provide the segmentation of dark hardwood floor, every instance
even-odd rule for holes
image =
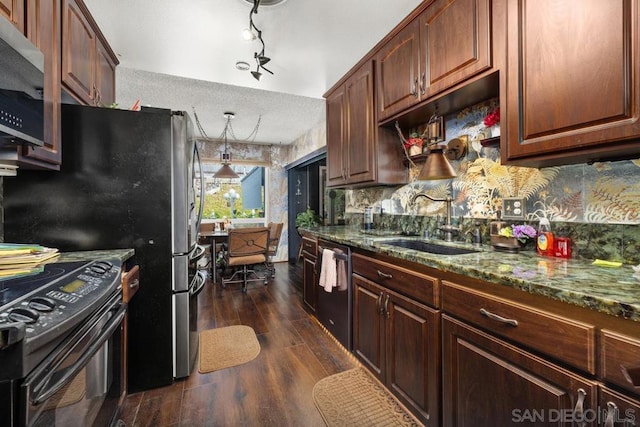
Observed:
[[[325,377],[357,366],[355,359],[324,331],[318,322],[304,310],[301,302],[302,264],[292,266],[287,263],[277,263],[275,276],[266,287],[259,283],[250,284],[246,294],[241,293],[241,285],[230,285],[225,289],[209,283],[201,294],[199,302],[199,330],[241,324],[251,326],[255,331],[261,347],[260,354],[250,363],[206,374],[199,374],[197,364],[189,378],[169,386],[127,396],[121,417],[128,426],[324,426],[323,421],[313,402],[312,389],[316,382]]]

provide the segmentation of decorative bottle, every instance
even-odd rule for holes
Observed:
[[[554,256],[554,236],[551,230],[551,224],[547,218],[541,218],[538,229],[537,246],[537,253],[544,256]]]

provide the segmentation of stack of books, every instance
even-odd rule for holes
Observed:
[[[0,243],[0,280],[4,280],[26,275],[42,272],[46,263],[54,261],[59,254],[58,249],[45,247],[44,246],[29,244],[22,244]]]

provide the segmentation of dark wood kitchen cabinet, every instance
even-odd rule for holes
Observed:
[[[502,148],[502,159],[504,163],[538,167],[589,162],[607,159],[640,157],[640,120],[640,4],[638,0],[601,1],[565,0],[543,0],[537,1],[515,0],[507,3],[508,46],[507,50],[506,91],[501,101],[507,121],[505,144]]]
[[[43,53],[45,66],[43,95],[44,103],[44,143],[42,147],[30,147],[18,148],[18,161],[22,167],[29,168],[29,167],[59,170],[62,159],[61,144],[61,106],[60,53],[61,46],[60,7],[60,0],[27,0],[27,38]]]
[[[356,183],[371,182],[375,180],[375,149],[374,140],[375,136],[373,81],[373,68],[371,62],[367,62],[327,99],[327,149],[328,153],[327,170],[328,185],[332,186]]]
[[[428,5],[426,9],[380,49],[376,56],[378,103],[378,119],[382,121],[467,79],[492,67],[491,54],[491,2],[487,0],[437,0]]]
[[[22,32],[25,33],[25,0],[0,0],[0,17],[4,17],[7,19]]]
[[[599,408],[603,416],[601,425],[608,427],[633,427],[638,425],[638,418],[640,415],[640,400],[631,398],[601,385],[599,392]]]
[[[62,35],[62,84],[77,100],[86,105],[107,106],[115,101],[115,71],[118,61],[82,0],[63,0]]]
[[[303,304],[315,315],[317,308],[318,278],[317,257],[317,239],[309,236],[303,236],[302,241],[303,269]]]
[[[443,371],[442,375],[443,395],[443,426],[462,426],[487,427],[523,424],[546,426],[553,423],[552,415],[558,424],[557,416],[578,417],[586,411],[597,410],[598,390],[597,383],[543,359],[445,314],[442,316],[443,340]],[[543,418],[532,419],[533,410]],[[570,422],[566,425],[582,425]],[[584,425],[598,425],[588,422]]]
[[[393,134],[386,129],[377,129],[375,115],[374,74],[372,61],[367,61],[358,68],[341,84],[326,95],[327,139],[327,182],[329,187],[383,184],[401,184],[407,181],[407,173],[402,164],[403,154],[401,145]]]
[[[374,271],[382,273],[379,282],[394,285],[397,279],[403,281],[403,289],[422,286],[423,282],[416,280],[406,282],[409,272],[384,263],[366,260],[367,258],[354,254],[353,293],[354,297],[353,320],[353,330],[354,352],[360,361],[405,405],[426,425],[439,426],[439,385],[440,381],[439,344],[440,331],[439,311],[365,277]]]

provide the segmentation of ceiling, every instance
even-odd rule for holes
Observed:
[[[233,111],[237,116],[232,123],[235,136],[242,140],[252,132],[260,116],[262,121],[254,142],[289,144],[308,130],[324,120],[324,101],[321,96],[394,27],[419,4],[421,0],[288,0],[276,6],[260,5],[252,21],[260,29],[266,46],[264,55],[272,59],[266,66],[274,75],[264,72],[259,82],[247,71],[237,70],[236,61],[247,61],[255,71],[254,52],[262,50],[260,41],[246,42],[241,37],[242,30],[249,26],[249,15],[252,5],[245,0],[84,0],[120,62],[117,72],[117,102],[121,108],[128,108],[138,99],[144,105],[196,112],[207,135],[216,138],[220,136],[224,127],[224,111]]]

